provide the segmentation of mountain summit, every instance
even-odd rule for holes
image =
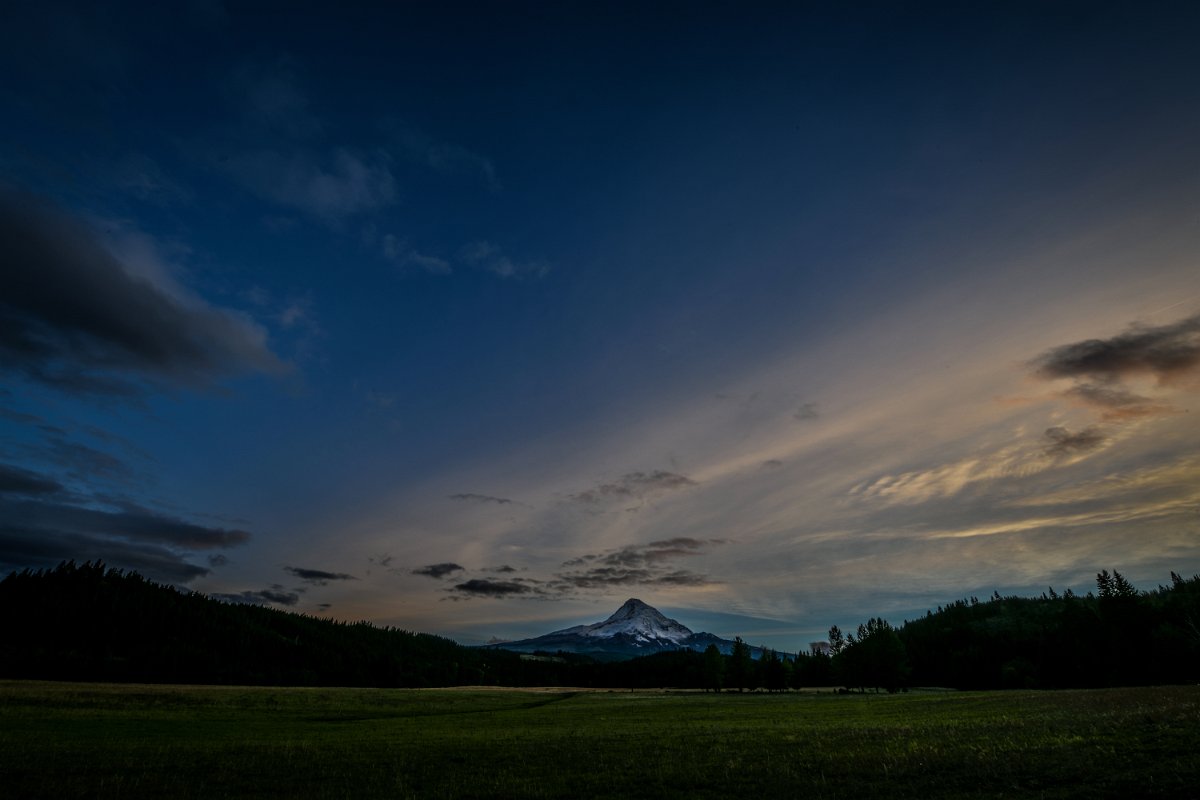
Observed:
[[[605,621],[588,625],[577,626],[548,634],[548,636],[571,635],[599,639],[622,637],[649,644],[677,644],[694,635],[690,629],[675,620],[668,618],[656,609],[640,600],[631,598]]]
[[[492,645],[496,648],[519,652],[565,652],[585,654],[600,658],[627,658],[674,650],[691,650],[702,651],[714,643],[722,652],[731,653],[733,642],[708,633],[697,633],[638,599],[631,598],[604,621],[555,631],[535,638]]]

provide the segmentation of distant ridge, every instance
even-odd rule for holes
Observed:
[[[633,658],[663,652],[686,650],[702,652],[714,644],[722,654],[731,654],[735,642],[704,632],[697,633],[675,620],[667,617],[651,606],[636,598],[630,598],[603,622],[576,626],[528,639],[487,645],[485,647],[523,653],[546,652],[565,652],[585,655],[606,660]],[[759,648],[751,648],[755,657],[759,656]]]

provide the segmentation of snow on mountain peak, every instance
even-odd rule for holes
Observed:
[[[693,635],[692,631],[680,623],[667,617],[657,610],[640,600],[631,597],[605,621],[581,627],[578,631],[579,635],[595,638],[609,638],[623,634],[639,640],[652,641],[656,640],[677,643]]]
[[[711,645],[716,645],[721,652],[727,654],[732,651],[734,643],[708,633],[695,633],[685,626],[638,599],[630,598],[614,613],[604,621],[591,624],[578,625],[530,639],[490,646],[521,652],[559,651],[589,654],[603,654],[631,657],[651,653],[687,649],[699,652]]]

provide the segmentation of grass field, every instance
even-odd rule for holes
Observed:
[[[1200,797],[1200,686],[1053,692],[931,693],[856,696],[553,691],[301,689],[150,686],[0,682],[0,795],[7,798],[136,797],[193,798],[258,797],[758,797]]]

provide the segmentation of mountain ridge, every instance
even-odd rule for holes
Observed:
[[[490,649],[499,649],[522,653],[549,652],[565,652],[610,659],[632,658],[662,652],[685,650],[702,652],[713,644],[724,654],[732,653],[734,642],[706,632],[696,632],[637,598],[630,598],[602,622],[573,626],[528,639],[484,645]]]

